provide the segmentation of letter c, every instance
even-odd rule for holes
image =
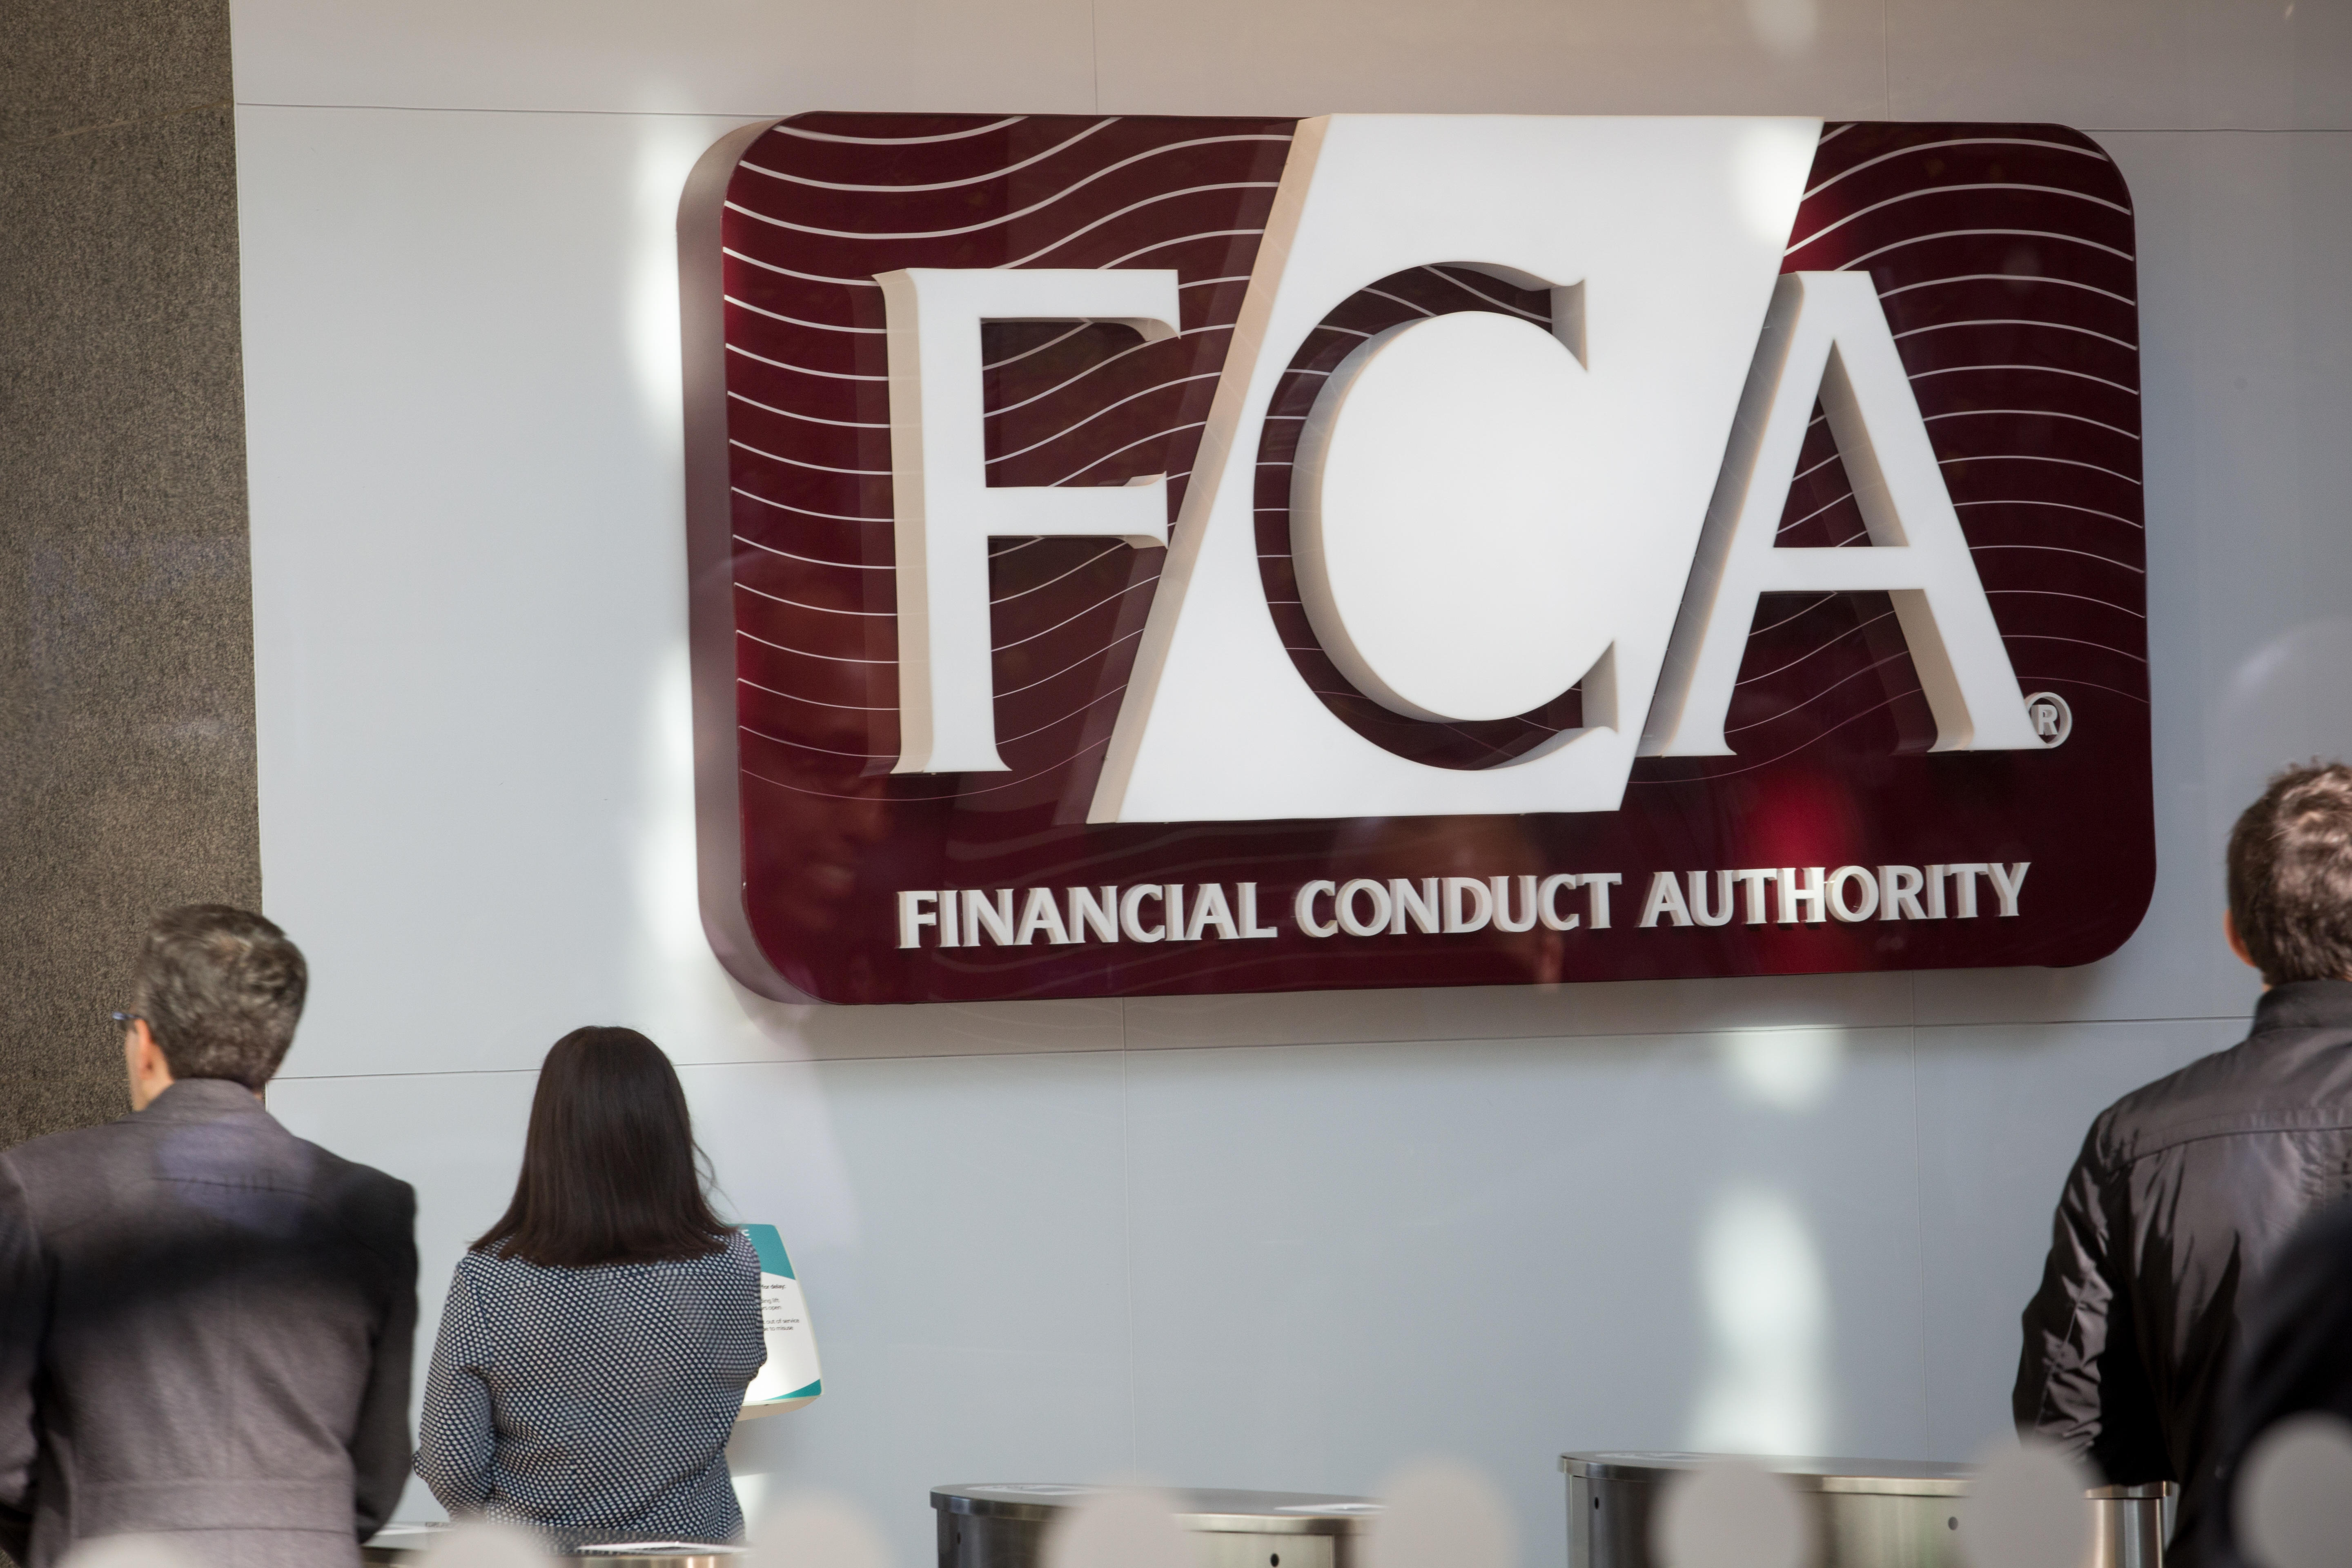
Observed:
[[[1574,930],[1580,924],[1581,917],[1575,913],[1561,914],[1555,901],[1560,893],[1574,889],[1581,884],[1582,877],[1577,874],[1555,874],[1545,878],[1538,893],[1537,909],[1545,928],[1558,931]]]
[[[1157,884],[1140,884],[1129,889],[1121,898],[1119,909],[1121,929],[1129,941],[1147,943],[1160,942],[1168,935],[1165,920],[1148,930],[1140,925],[1139,915],[1140,901],[1147,898],[1164,900],[1163,889]]]
[[[1325,938],[1335,933],[1338,928],[1335,921],[1319,922],[1315,920],[1312,909],[1313,901],[1318,897],[1335,893],[1335,884],[1329,880],[1315,880],[1306,884],[1298,889],[1294,901],[1295,917],[1299,927],[1311,937]]]

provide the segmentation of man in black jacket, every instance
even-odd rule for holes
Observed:
[[[404,1487],[409,1456],[407,1398],[415,1310],[413,1191],[405,1184],[291,1136],[265,1110],[258,1095],[289,1046],[308,986],[303,955],[269,921],[224,906],[192,906],[163,914],[151,926],[138,968],[125,1041],[133,1113],[111,1123],[34,1141],[0,1154],[0,1545],[27,1568],[47,1568],[83,1539],[131,1532],[164,1536],[201,1563],[248,1568],[307,1568],[359,1563],[358,1544],[387,1518]]]
[[[2336,1204],[2302,1226],[2271,1262],[2244,1317],[2244,1339],[2220,1400],[2215,1479],[2199,1552],[2205,1564],[2235,1567],[2248,1561],[2232,1495],[2252,1449],[2273,1425],[2291,1416],[2316,1412],[2352,1421],[2352,1204]]]
[[[2176,1563],[2194,1563],[2203,1517],[2214,1503],[2218,1392],[2238,1341],[2241,1299],[2287,1237],[2310,1212],[2352,1191],[2352,769],[2335,763],[2284,772],[2237,822],[2228,845],[2228,942],[2266,982],[2249,1038],[2121,1099],[2095,1121],[2062,1194],[2042,1285],[2023,1315],[2024,1344],[2012,1404],[2018,1426],[2085,1458],[2113,1484],[2172,1479],[2182,1484]]]

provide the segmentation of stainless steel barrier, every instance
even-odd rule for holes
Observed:
[[[2095,1488],[2086,1495],[2094,1507],[2093,1568],[2162,1568],[2164,1547],[2170,1527],[2170,1502],[2177,1489],[2171,1482],[2147,1485]]]
[[[1380,1508],[1374,1500],[1346,1496],[1235,1490],[1176,1491],[1179,1524],[1198,1538],[1202,1568],[1356,1568],[1357,1535]],[[1099,1490],[1092,1487],[1055,1483],[1004,1483],[939,1487],[930,1495],[937,1516],[940,1568],[1037,1568],[1047,1529],[1060,1514]]]
[[[1968,1490],[1971,1468],[1951,1464],[1815,1458],[1769,1458],[1757,1461],[1792,1483],[1811,1513],[1818,1547],[1817,1568],[1964,1568],[1958,1552],[1962,1521],[1957,1504]],[[1644,1452],[1585,1452],[1562,1455],[1559,1467],[1566,1473],[1570,1568],[1658,1568],[1650,1540],[1652,1511],[1660,1489],[1675,1476],[1704,1462],[1707,1456]],[[2084,1500],[2093,1512],[2093,1549],[2085,1568],[2162,1568],[2165,1500],[2174,1489],[2168,1483],[2093,1489]]]

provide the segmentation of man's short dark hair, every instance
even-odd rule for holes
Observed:
[[[151,921],[138,963],[132,997],[134,1013],[145,1019],[175,1079],[224,1078],[257,1091],[275,1074],[290,1045],[307,994],[307,964],[303,955],[277,925],[257,914],[220,904],[195,904],[163,911]]]
[[[2352,772],[2343,763],[2315,763],[2275,774],[2263,796],[2242,814],[2230,837],[2227,858],[2229,904],[2238,936],[2271,985],[2320,979],[2352,979]]]

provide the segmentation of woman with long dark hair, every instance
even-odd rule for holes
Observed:
[[[415,1468],[452,1515],[492,1514],[539,1529],[562,1543],[652,1539],[712,1543],[740,1538],[744,1524],[723,1452],[746,1387],[764,1360],[756,1255],[747,1238],[717,1218],[703,1190],[685,1096],[671,1063],[649,1038],[625,1027],[585,1027],[563,1037],[547,1054],[534,1097],[520,1174],[509,1209],[457,1264],[428,1376]]]

